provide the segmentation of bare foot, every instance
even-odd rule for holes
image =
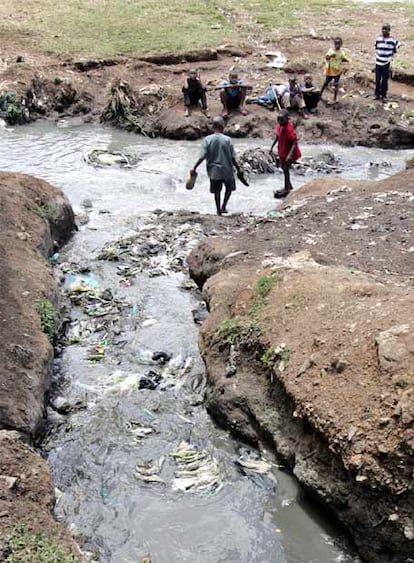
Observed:
[[[221,114],[224,119],[226,119],[228,116],[228,110],[224,109],[223,108],[222,114]]]
[[[240,113],[244,116],[248,115],[247,114],[247,110],[244,108],[240,108]]]

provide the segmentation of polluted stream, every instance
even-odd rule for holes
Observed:
[[[56,489],[55,516],[74,532],[87,559],[113,563],[148,561],[155,563],[190,562],[205,563],[256,562],[321,563],[358,561],[343,537],[324,512],[312,506],[296,482],[269,452],[249,449],[213,424],[203,405],[206,382],[205,368],[198,350],[198,327],[207,312],[198,292],[185,273],[186,258],[199,239],[214,233],[214,221],[174,212],[179,209],[212,213],[213,203],[203,170],[193,192],[185,191],[184,180],[199,151],[199,143],[151,140],[101,127],[41,124],[0,132],[7,149],[0,157],[1,169],[32,173],[63,189],[77,211],[80,229],[55,260],[54,268],[68,307],[65,345],[55,361],[53,389],[48,410],[49,430],[42,447],[51,467]],[[340,157],[342,178],[384,177],[404,167],[405,152],[306,146],[302,151],[307,157],[329,149]],[[230,211],[261,216],[273,208],[272,191],[283,187],[281,175],[252,176],[250,187],[239,186],[230,205]],[[85,155],[95,148],[132,154],[138,159],[133,168],[95,167],[85,161]],[[293,176],[297,186],[316,175],[306,168]],[[266,144],[255,140],[236,142],[239,151]]]

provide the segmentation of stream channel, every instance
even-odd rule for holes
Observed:
[[[57,496],[55,516],[76,534],[87,556],[103,562],[137,563],[148,553],[153,563],[274,563],[319,563],[359,561],[329,517],[309,502],[294,479],[264,450],[258,459],[273,462],[270,472],[241,471],[235,461],[250,455],[225,431],[214,426],[203,405],[205,370],[197,346],[198,330],[192,311],[202,311],[202,300],[185,275],[185,258],[206,231],[202,220],[174,221],[171,215],[152,210],[213,212],[213,197],[209,194],[204,168],[192,193],[184,189],[184,178],[199,152],[200,143],[148,139],[102,127],[75,126],[62,122],[59,127],[47,122],[0,132],[6,150],[0,155],[0,168],[36,175],[63,189],[84,223],[62,252],[54,269],[71,304],[67,343],[55,362],[54,385],[49,409],[50,427],[42,448],[51,465]],[[403,168],[406,153],[370,149],[330,147],[342,160],[344,178],[370,179],[392,174]],[[253,177],[249,188],[240,185],[230,202],[230,211],[261,216],[274,207],[273,189],[282,187],[281,175]],[[140,159],[134,169],[96,168],[85,162],[84,155],[94,147],[137,154]],[[179,464],[187,459],[204,465],[194,481],[191,471],[177,479]],[[235,141],[238,150],[270,144],[256,140]],[[328,147],[304,146],[304,155],[315,154]],[[295,187],[315,176],[293,176]],[[171,357],[153,361],[153,352],[167,352]],[[389,165],[369,167],[369,161]],[[148,383],[156,389],[140,388]],[[170,456],[181,447],[181,454]]]

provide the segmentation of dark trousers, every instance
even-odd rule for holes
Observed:
[[[320,98],[320,93],[318,92],[305,92],[303,93],[303,97],[306,107],[306,109],[310,111],[316,108]]]
[[[390,63],[384,65],[376,65],[375,70],[376,79],[375,94],[376,97],[386,97],[388,90],[388,83],[390,72]]]
[[[201,100],[202,109],[207,109],[207,105],[206,90],[205,88],[201,88],[197,90],[193,91],[193,90],[189,91],[188,89],[184,88],[182,89],[184,96],[184,105],[188,107],[198,105]]]

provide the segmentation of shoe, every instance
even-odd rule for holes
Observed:
[[[374,96],[374,100],[379,101],[381,100],[381,97],[376,95]]]
[[[204,114],[206,118],[210,118],[210,115],[207,109],[203,109],[201,110],[203,114]]]
[[[190,112],[188,108],[186,108],[184,112],[185,117],[189,117],[190,116]]]
[[[382,97],[382,102],[385,103],[389,102],[390,101],[388,97],[387,96],[383,96],[385,97]]]
[[[291,191],[284,190],[282,191],[275,191],[274,194],[273,193],[275,199],[281,199],[286,197],[290,192]]]

